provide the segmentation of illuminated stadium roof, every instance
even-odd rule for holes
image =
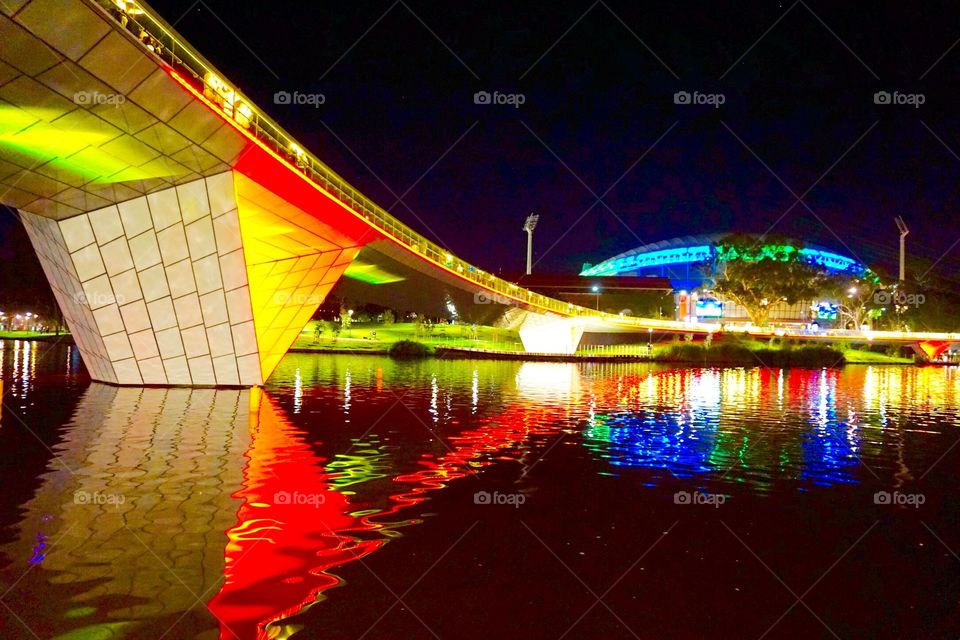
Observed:
[[[688,281],[690,276],[689,267],[713,260],[718,243],[730,234],[714,234],[710,235],[685,236],[641,246],[610,258],[596,265],[586,265],[580,275],[585,276],[652,275],[669,275],[667,271],[676,271],[671,267],[685,267]],[[805,247],[799,251],[807,262],[824,266],[830,273],[862,273],[867,269],[863,264],[852,258],[818,247],[798,241],[797,245]]]

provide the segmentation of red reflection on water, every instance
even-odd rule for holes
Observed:
[[[236,525],[226,532],[229,540],[225,554],[225,584],[207,606],[221,623],[220,639],[269,638],[268,625],[294,614],[322,599],[322,592],[343,582],[329,570],[337,566],[360,559],[384,545],[389,540],[382,531],[418,520],[401,523],[384,521],[401,510],[425,501],[425,493],[445,487],[450,482],[474,473],[474,467],[493,462],[479,460],[506,449],[520,446],[533,435],[552,432],[556,429],[545,426],[565,412],[561,409],[509,407],[488,426],[464,432],[452,438],[450,452],[439,456],[427,453],[420,458],[421,470],[395,477],[399,490],[389,497],[389,507],[360,515],[350,515],[361,508],[350,503],[349,497],[331,488],[337,474],[324,471],[324,459],[316,455],[299,430],[291,424],[263,391],[253,390],[251,394],[251,440],[242,488],[233,496],[243,500]],[[364,538],[356,534],[379,532],[380,537]]]
[[[266,638],[264,624],[295,612],[323,591],[340,583],[339,578],[327,572],[329,568],[360,558],[382,545],[384,540],[364,540],[337,532],[366,528],[362,518],[350,517],[347,496],[333,490],[321,464],[323,460],[314,454],[300,432],[285,419],[279,409],[260,390],[251,390],[251,444],[248,451],[243,486],[234,496],[243,500],[237,515],[239,523],[226,532],[229,540],[225,554],[225,584],[207,606],[221,623],[221,639]],[[299,497],[313,504],[293,504]]]

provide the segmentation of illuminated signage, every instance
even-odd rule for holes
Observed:
[[[696,315],[699,317],[718,318],[723,316],[723,303],[716,300],[706,299],[700,299],[696,301]]]

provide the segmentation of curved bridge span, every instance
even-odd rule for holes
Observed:
[[[670,331],[706,335],[716,326],[611,315],[546,297],[494,276],[424,238],[363,195],[295,141],[146,5],[108,0],[23,0],[0,5],[0,203],[17,209],[89,371],[95,380],[122,385],[259,385],[267,379],[321,303],[364,246],[430,276],[440,290],[492,297],[513,311],[526,350],[535,352],[573,353],[584,332]],[[929,344],[935,350],[960,340],[958,335],[875,334],[872,340]]]

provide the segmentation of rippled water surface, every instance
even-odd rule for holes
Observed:
[[[581,364],[457,361],[394,362],[387,358],[290,354],[264,390],[121,389],[90,383],[74,352],[65,347],[3,342],[3,409],[0,419],[0,637],[84,640],[107,638],[786,638],[960,638],[960,512],[955,494],[960,448],[960,375],[956,368],[847,367],[841,370],[697,369],[635,364]]]

